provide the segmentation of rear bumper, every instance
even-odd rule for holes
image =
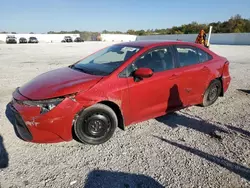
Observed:
[[[223,93],[225,93],[228,89],[231,82],[231,78],[228,74],[228,76],[223,76],[222,79],[223,89]]]
[[[10,107],[13,114],[14,120],[14,125],[20,137],[24,140],[29,142],[40,143],[52,143],[72,140],[72,127],[73,121],[77,112],[81,110],[81,105],[77,102],[67,98],[54,108],[50,111],[44,114],[40,114],[40,107],[23,105],[18,102],[18,101],[26,99],[16,91],[12,94],[14,99],[10,104]]]

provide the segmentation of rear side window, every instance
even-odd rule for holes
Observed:
[[[187,46],[184,47],[180,46],[176,46],[177,54],[179,58],[179,63],[181,68],[182,67],[187,66],[200,63],[198,54],[196,48],[189,46],[191,47]]]
[[[204,51],[200,49],[197,49],[200,63],[202,63],[208,61],[212,59],[212,56]]]

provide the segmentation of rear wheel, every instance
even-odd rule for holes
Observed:
[[[75,133],[78,139],[83,143],[90,144],[94,145],[101,144],[109,140],[112,136],[118,124],[118,120],[116,115],[114,111],[108,106],[103,104],[96,104],[92,106],[83,110],[79,116],[75,125],[74,128]]]
[[[209,86],[205,92],[203,99],[203,103],[201,104],[204,108],[205,107],[212,105],[218,98],[219,97],[222,90],[222,86],[220,81],[217,79],[216,79],[212,81]]]

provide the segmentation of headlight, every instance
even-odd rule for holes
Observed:
[[[43,100],[35,101],[23,101],[21,102],[25,105],[32,106],[36,106],[41,108],[41,109],[40,113],[43,114],[51,110],[64,100],[64,98],[56,98],[54,99]]]
[[[40,100],[32,101],[28,100],[30,101],[23,101],[21,102],[25,105],[32,106],[36,106],[41,108],[41,109],[40,113],[43,114],[50,111],[51,110],[59,104],[67,97],[73,100],[74,100],[75,94],[71,94],[73,95],[69,95],[62,97],[50,99]]]

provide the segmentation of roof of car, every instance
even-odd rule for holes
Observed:
[[[136,41],[128,42],[118,43],[121,45],[128,45],[132,46],[145,47],[156,46],[161,45],[178,44],[190,44],[195,45],[195,43],[193,42],[180,41],[174,40],[144,40],[142,41]]]

